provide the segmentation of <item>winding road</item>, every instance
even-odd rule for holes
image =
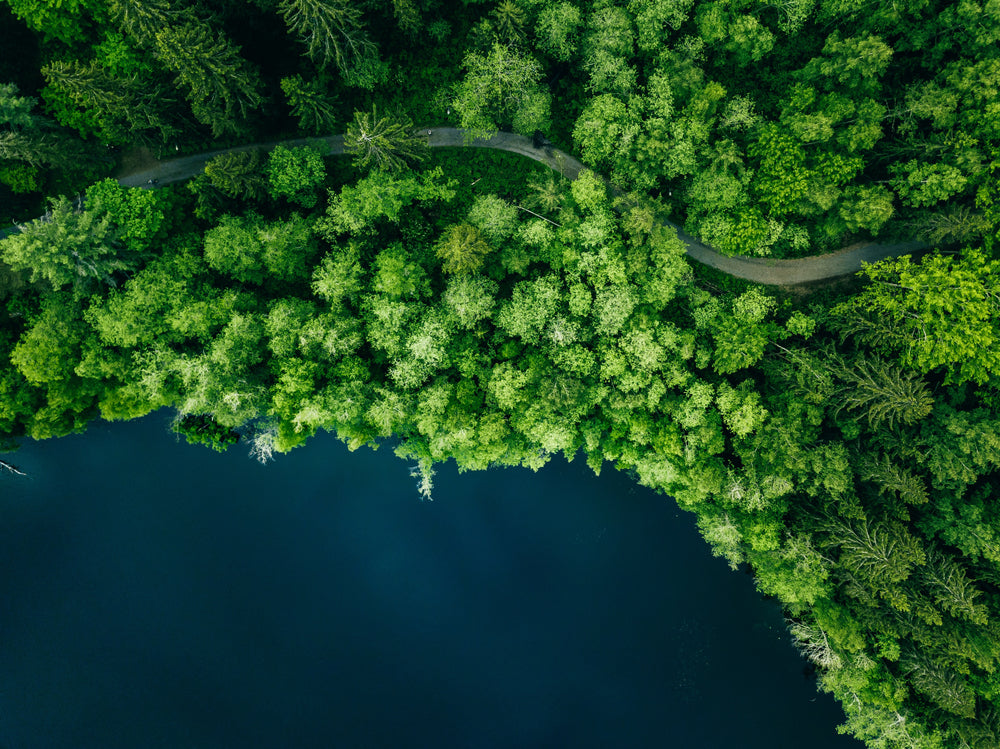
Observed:
[[[926,244],[916,241],[885,245],[871,243],[855,245],[826,255],[786,260],[723,255],[689,235],[673,222],[664,221],[665,225],[673,227],[685,245],[687,254],[695,260],[730,275],[761,284],[786,286],[816,282],[852,274],[860,270],[863,263],[921,251],[929,248]],[[295,146],[324,143],[333,155],[345,153],[343,135],[336,135],[320,138],[306,138],[260,143],[208,152],[159,162],[154,167],[118,176],[120,185],[132,187],[150,187],[152,179],[162,185],[186,180],[202,172],[210,159],[221,154],[259,150],[270,150],[278,145]],[[546,165],[569,179],[575,179],[586,167],[570,155],[550,147],[536,148],[531,138],[501,131],[489,139],[477,139],[467,144],[464,129],[444,127],[426,129],[427,142],[430,147],[471,147],[496,149],[516,153]]]

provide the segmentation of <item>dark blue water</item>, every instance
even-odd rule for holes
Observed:
[[[26,446],[11,459],[32,477],[0,476],[0,745],[6,749],[224,749],[322,747],[542,748],[643,747],[859,749],[860,743],[835,735],[840,709],[807,680],[775,607],[756,596],[750,579],[710,556],[687,515],[609,469],[598,479],[582,464],[559,461],[537,473],[509,470],[461,475],[442,467],[432,503],[419,500],[407,467],[387,450],[350,452],[326,435],[262,468],[237,447],[224,455],[174,442],[162,414],[136,423],[96,426],[85,435]]]

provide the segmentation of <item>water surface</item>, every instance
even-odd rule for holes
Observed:
[[[829,696],[817,694],[784,630],[779,610],[755,594],[751,579],[711,557],[686,514],[609,468],[597,479],[582,462],[555,461],[537,474],[522,469],[460,474],[444,466],[435,481],[435,502],[420,502],[407,466],[388,450],[350,452],[327,434],[264,467],[250,461],[240,446],[223,455],[174,441],[161,413],[134,423],[95,425],[87,434],[27,445],[11,459],[32,477],[0,476],[0,746],[9,749],[189,749],[423,747],[438,749],[627,748],[860,749],[861,744],[834,733],[843,715]]]

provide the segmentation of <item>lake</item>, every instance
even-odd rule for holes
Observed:
[[[420,501],[407,465],[388,450],[350,452],[328,434],[262,467],[240,445],[223,455],[175,441],[163,412],[129,424],[96,423],[86,434],[26,445],[7,458],[31,476],[0,475],[0,746],[4,749],[189,749],[425,747],[436,749],[628,748],[861,749],[861,743],[834,733],[843,713],[829,696],[817,693],[787,635],[778,606],[759,597],[750,578],[711,556],[688,514],[609,468],[596,478],[581,461],[554,460],[538,473],[514,469],[458,474],[451,465],[438,468],[433,502]]]

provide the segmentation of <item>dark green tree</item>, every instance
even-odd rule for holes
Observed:
[[[336,96],[329,94],[322,78],[317,78],[307,81],[297,75],[282,79],[280,84],[293,115],[299,119],[299,125],[302,130],[316,134],[335,132],[338,120]]]
[[[402,115],[392,116],[380,116],[374,105],[371,112],[356,111],[345,135],[345,149],[352,154],[355,165],[363,170],[373,168],[391,170],[403,169],[410,162],[420,161],[424,158],[427,149],[425,140],[415,132],[411,118]]]
[[[140,80],[136,73],[125,77],[116,76],[95,61],[85,65],[79,63],[54,62],[41,69],[51,89],[71,102],[78,109],[93,119],[103,140],[115,143],[122,143],[134,139],[148,138],[150,130],[157,132],[162,142],[177,134],[178,128],[167,112],[172,103],[171,94],[166,88],[148,80]]]
[[[922,377],[917,372],[901,370],[898,366],[877,358],[869,360],[860,357],[847,366],[838,368],[837,375],[847,384],[835,394],[836,410],[846,409],[859,412],[859,419],[862,415],[874,431],[886,423],[890,429],[900,424],[912,425],[930,414],[934,401]]]
[[[372,56],[375,51],[375,45],[370,39],[363,23],[361,9],[349,0],[282,0],[279,6],[288,28],[299,36],[307,48],[309,56],[322,67],[332,65],[344,72],[360,60]]]
[[[251,200],[260,199],[267,191],[267,181],[263,171],[263,161],[258,150],[223,153],[211,159],[205,165],[205,174],[213,187],[231,197]]]
[[[192,21],[185,24],[161,28],[156,34],[156,54],[161,64],[175,75],[177,86],[184,90],[196,119],[210,127],[216,136],[240,131],[249,115],[260,106],[263,100],[258,75],[240,55],[239,50],[223,35],[200,22]]]

